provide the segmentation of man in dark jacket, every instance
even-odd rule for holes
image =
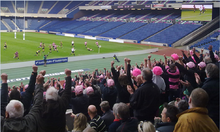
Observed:
[[[158,109],[159,109],[160,93],[160,91],[157,85],[152,82],[152,78],[153,74],[151,70],[148,68],[146,68],[142,70],[142,78],[144,81],[143,85],[135,91],[133,93],[133,91],[131,87],[129,88],[128,86],[128,92],[131,94],[130,105],[134,110],[134,116],[140,121],[152,121],[150,122],[154,123],[154,118]]]
[[[65,69],[66,78],[66,82],[65,89],[61,97],[59,97],[58,92],[54,87],[51,87],[47,89],[46,94],[46,100],[44,100],[42,107],[42,108],[39,119],[38,120],[38,132],[65,132],[66,130],[65,128],[66,124],[66,120],[65,116],[66,110],[69,104],[71,97],[71,70],[67,69]]]
[[[104,121],[106,125],[107,130],[109,127],[113,122],[115,117],[114,116],[111,110],[110,111],[110,107],[108,101],[102,101],[100,105],[101,109],[103,113],[103,116],[101,117]]]
[[[43,87],[44,77],[40,74],[37,76],[36,83],[34,102],[33,105],[30,111],[27,115],[23,117],[24,112],[24,108],[22,103],[20,101],[16,100],[11,100],[9,104],[6,107],[6,119],[1,120],[1,131],[4,132],[34,132],[38,130],[36,117],[37,118],[39,116],[39,112],[43,101]],[[3,91],[7,91],[7,75],[3,73],[1,77],[2,77],[2,86],[3,86],[1,90]],[[3,96],[6,97],[2,100],[2,105],[6,103],[7,99],[7,96]]]
[[[202,87],[208,94],[209,95],[209,99],[208,106],[207,104],[208,113],[210,117],[216,124],[219,129],[219,69],[215,64],[211,63],[207,65],[206,68],[205,73],[206,71],[207,78]]]
[[[161,114],[162,118],[162,123],[160,123],[156,124],[156,127],[157,131],[162,132],[173,132],[173,131],[175,127],[175,125],[178,119],[177,119],[176,115],[177,115],[179,111],[178,108],[172,105],[168,105],[166,104],[165,103],[164,108]]]
[[[122,120],[122,124],[118,127],[116,132],[136,132],[138,131],[137,127],[138,128],[139,121],[135,118],[130,117],[130,111],[128,106],[124,103],[119,103],[118,110],[118,114],[119,116]]]

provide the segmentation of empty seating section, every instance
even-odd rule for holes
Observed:
[[[68,20],[60,21],[59,23],[56,23],[56,25],[52,25],[51,27],[47,28],[47,30],[49,30],[49,31],[58,31],[60,28],[62,28],[62,27],[67,26],[72,23],[72,21],[67,21]],[[57,30],[57,29],[59,29]]]
[[[24,1],[16,1],[16,8],[24,8]],[[15,1],[13,1],[14,6],[15,5]],[[25,1],[25,3],[26,3],[26,2]]]
[[[171,25],[170,24],[160,23],[151,23],[149,24],[148,24],[131,32],[128,32],[130,33],[123,35],[125,36],[119,37],[122,39],[129,39],[134,40],[141,41],[150,36],[167,27]]]
[[[185,24],[176,24],[172,26],[157,34],[151,37],[144,41],[156,42],[161,43],[167,43],[170,47],[171,45],[171,44],[182,38],[190,33],[201,26],[201,25]]]
[[[43,9],[48,9],[48,10],[57,2],[53,1],[44,1],[42,8]]]
[[[20,29],[24,29],[24,19],[17,18],[16,20],[16,24]],[[15,19],[12,20],[15,22]]]
[[[217,39],[220,34],[220,32],[218,31],[216,32],[215,32],[204,39],[189,47],[191,48],[195,47],[207,49],[208,50],[209,45],[212,45],[213,47],[213,51],[217,50],[218,51],[219,51],[220,41]]]
[[[12,1],[1,1],[1,7],[8,7],[8,8],[11,13],[15,13],[14,7],[13,6],[11,2]]]
[[[49,13],[50,14],[56,14],[62,10],[69,2],[70,1],[59,1],[53,8]]]
[[[97,22],[91,22],[82,26],[72,30],[70,31],[73,33],[79,34],[91,29],[96,27],[102,24],[106,23],[107,22],[99,21]]]
[[[110,23],[106,23],[102,25],[97,27],[85,32],[84,34],[88,35],[92,35],[95,36],[99,34],[103,33],[120,25],[124,24],[126,23],[120,22],[108,22]]]
[[[30,1],[29,0],[28,5],[27,13],[38,13],[38,11],[42,2],[40,1]]]
[[[32,19],[28,19],[28,24],[29,22],[28,26],[29,24],[28,29],[31,30],[38,30],[40,26],[42,26],[46,23],[50,21],[48,20],[44,20]]]
[[[90,21],[74,21],[76,20],[72,21],[72,23],[64,27],[60,28],[60,31],[70,33],[72,33],[71,30],[81,26],[85,24],[90,23]]]
[[[5,18],[1,19],[6,22],[11,28],[11,29],[15,29],[15,25],[11,22],[11,19]]]
[[[8,30],[2,22],[1,20],[1,30]]]
[[[124,24],[109,31],[98,36],[110,37],[115,38],[117,38],[129,32],[142,26],[146,24],[147,23],[138,23],[140,22],[134,23],[129,23],[131,22]]]
[[[53,27],[54,26],[55,29],[55,26],[53,25],[55,25],[59,23],[61,21],[57,20],[53,20],[53,21],[46,23],[47,24],[39,29],[41,30],[45,30],[50,31],[46,29],[50,28],[52,26]]]
[[[73,1],[64,9],[69,9],[69,10],[81,3],[81,1]]]

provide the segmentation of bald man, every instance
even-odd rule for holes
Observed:
[[[95,106],[94,105],[90,105],[88,108],[88,112],[90,119],[91,117],[90,126],[98,132],[102,132],[106,131],[106,126],[104,120],[102,120],[102,118],[98,115],[97,114],[97,110]]]
[[[191,132],[219,132],[219,131],[216,125],[212,119],[208,116],[208,111],[206,107],[208,103],[209,99],[209,97],[206,91],[200,88],[197,88],[192,91],[188,102],[190,107],[191,108],[177,115],[177,117],[179,117],[177,124],[175,126],[174,132],[184,132],[182,131]]]

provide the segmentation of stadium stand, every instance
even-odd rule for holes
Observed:
[[[69,2],[70,1],[58,1],[58,3],[56,3],[56,4],[53,8],[49,13],[50,14],[56,14],[60,12]]]
[[[40,6],[42,2],[40,1],[28,1],[28,4],[27,13],[38,13]]]
[[[11,12],[9,13],[14,13],[15,11],[11,1],[1,1],[1,7],[8,7],[8,10]]]
[[[5,28],[5,26],[2,22],[1,20],[1,30],[8,30],[6,26]]]
[[[11,19],[7,18],[2,18],[2,20],[6,22],[11,29],[15,29],[15,25],[11,22]]]

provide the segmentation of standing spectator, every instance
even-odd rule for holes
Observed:
[[[121,119],[118,114],[118,111],[119,103],[115,103],[113,107],[113,114],[115,118],[113,122],[109,127],[108,132],[116,132],[117,128],[121,125]]]
[[[110,111],[110,107],[108,101],[102,101],[100,105],[101,109],[103,113],[103,116],[101,117],[104,121],[106,125],[107,131],[110,125],[111,125],[114,120],[114,116],[111,110]]]
[[[128,90],[131,95],[130,104],[130,105],[134,110],[134,116],[140,121],[146,121],[144,120],[151,121],[153,124],[154,122],[154,118],[159,107],[160,95],[160,91],[157,85],[152,82],[152,78],[153,74],[151,70],[148,68],[144,68],[142,71],[142,80],[144,80],[144,82],[142,86],[135,91],[131,90],[133,89],[128,87]]]
[[[213,121],[208,115],[208,111],[206,107],[208,103],[209,99],[209,97],[206,91],[200,88],[197,88],[192,91],[190,96],[189,99],[189,103],[190,109],[187,110],[177,115],[178,119],[179,118],[177,123],[175,126],[174,132],[184,132],[182,131],[191,132],[219,132],[219,130],[216,125]]]
[[[165,103],[164,108],[161,114],[162,118],[162,123],[160,123],[156,124],[157,131],[162,132],[173,132],[175,125],[178,119],[177,119],[176,115],[177,115],[179,111],[178,108],[172,105],[168,105],[166,104]]]
[[[65,115],[67,107],[69,104],[71,97],[71,70],[67,69],[65,69],[66,79],[65,89],[61,97],[59,97],[58,92],[54,87],[49,87],[46,92],[46,101],[45,99],[42,106],[42,110],[39,117],[38,122],[38,132],[46,132],[50,131],[57,132],[64,132],[65,130],[66,121],[66,117]]]
[[[137,129],[139,121],[135,118],[130,117],[130,111],[128,106],[124,103],[119,103],[118,110],[118,114],[122,120],[122,124],[118,127],[116,132],[137,132]]]
[[[44,79],[43,75],[39,74],[36,79],[36,87],[34,95],[34,102],[32,107],[29,113],[23,117],[24,113],[24,109],[23,105],[20,101],[16,100],[11,100],[8,105],[7,102],[7,78],[7,74],[3,73],[1,76],[2,80],[1,97],[1,108],[2,108],[6,109],[6,113],[5,119],[2,119],[1,122],[1,131],[4,132],[35,132],[37,129],[38,128],[36,119],[39,115],[39,113],[43,100],[43,85]],[[7,104],[6,108],[5,107],[6,103]]]
[[[97,131],[95,132],[102,132],[106,131],[106,126],[104,120],[97,114],[97,110],[95,106],[94,105],[90,105],[88,108],[88,113],[91,119],[90,124],[91,127]]]
[[[205,70],[207,77],[206,81],[205,81],[203,86],[202,87],[207,93],[209,96],[209,101],[207,106],[208,110],[208,113],[210,117],[215,122],[219,129],[219,69],[215,64],[211,63],[207,65]]]

